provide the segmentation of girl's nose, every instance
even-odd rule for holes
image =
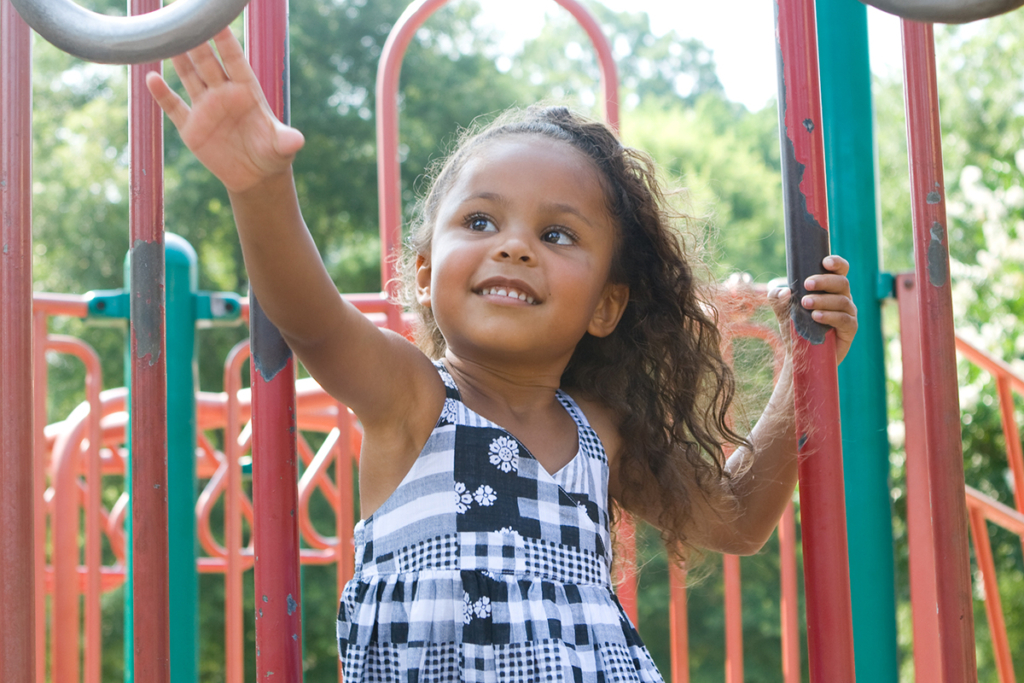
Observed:
[[[505,240],[499,245],[495,256],[500,260],[509,260],[522,263],[530,263],[534,261],[534,256],[532,248],[528,240],[517,234],[509,234]]]

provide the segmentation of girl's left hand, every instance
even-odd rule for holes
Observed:
[[[836,348],[837,364],[842,362],[848,352],[858,329],[857,308],[852,299],[849,281],[846,277],[850,268],[847,260],[835,255],[830,255],[823,259],[822,265],[829,273],[811,276],[804,283],[809,293],[803,297],[800,303],[805,308],[812,311],[812,317],[815,321],[833,327],[836,332]]]
[[[844,259],[835,255],[830,255],[823,259],[822,265],[827,272],[807,278],[804,284],[809,293],[799,302],[804,308],[810,310],[815,321],[833,327],[836,332],[836,348],[837,364],[841,362],[847,354],[858,329],[857,308],[852,299],[849,281],[846,276],[849,272],[849,263]],[[790,294],[788,287],[768,293],[781,323],[788,319],[788,302]]]

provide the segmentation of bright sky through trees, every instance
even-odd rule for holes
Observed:
[[[727,0],[723,2],[695,2],[691,0],[600,0],[614,11],[644,11],[648,13],[654,33],[660,35],[674,28],[683,38],[696,37],[713,50],[717,73],[728,97],[752,110],[760,109],[776,92],[774,29],[774,2],[770,0]],[[509,52],[516,51],[525,39],[534,37],[539,33],[544,12],[563,11],[551,0],[479,0],[482,10],[481,25],[497,29],[503,34],[502,47]],[[900,35],[898,19],[869,7],[869,26],[873,67],[877,72],[899,74],[901,67]]]

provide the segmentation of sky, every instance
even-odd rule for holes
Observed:
[[[615,11],[647,11],[656,35],[675,29],[683,38],[698,38],[713,51],[718,75],[729,98],[742,103],[752,110],[760,109],[776,92],[774,28],[774,2],[770,0],[727,0],[696,2],[692,0],[600,0]],[[483,10],[480,21],[483,25],[498,29],[503,36],[502,47],[512,53],[527,39],[539,34],[545,12],[564,12],[553,0],[478,0]],[[869,7],[868,15],[872,70],[885,74],[899,75],[901,71],[901,41],[898,19]]]

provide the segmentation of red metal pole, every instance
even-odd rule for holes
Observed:
[[[726,683],[743,683],[744,679],[741,584],[740,560],[737,555],[723,555],[724,604],[726,645],[726,662],[725,679]]]
[[[931,493],[931,525],[934,542],[938,625],[942,682],[959,683],[977,680],[968,550],[967,512],[964,497],[964,479],[947,236],[933,30],[931,25],[903,20],[905,87],[915,260],[916,289],[921,325],[920,347],[923,378],[923,420]]]
[[[47,384],[48,373],[45,344],[47,335],[48,315],[44,312],[36,310],[33,315],[34,333],[33,345],[34,353],[34,478],[33,501],[35,601],[35,683],[46,683],[46,599],[45,580],[46,560],[45,556],[47,511],[44,499],[46,479],[47,452],[45,440]]]
[[[266,317],[255,298],[250,296],[251,365],[253,448],[252,497],[255,517],[253,530],[255,551],[254,577],[256,602],[256,657],[257,679],[286,683],[300,683],[302,679],[302,660],[300,592],[298,506],[298,465],[296,435],[295,380],[294,358],[277,329]],[[246,51],[272,111],[284,124],[289,122],[288,93],[288,0],[254,0],[248,7],[246,22]]]
[[[825,171],[818,75],[814,0],[777,0],[777,19],[780,128],[782,135],[782,162],[790,288],[794,291],[792,319],[795,341],[794,387],[799,455],[800,492],[810,675],[812,683],[854,682],[855,678],[839,404],[834,333],[811,319],[810,313],[797,304],[807,291],[802,282],[809,276],[821,272],[821,261],[829,252]]]
[[[337,404],[337,427],[340,433],[335,449],[335,481],[338,494],[336,500],[336,526],[337,590],[339,601],[344,587],[354,575],[354,559],[355,551],[353,543],[354,515],[354,488],[352,440],[353,422],[354,417],[345,405]],[[338,663],[338,681],[343,680],[341,659]]]
[[[249,352],[249,342],[243,341],[235,345],[229,353],[225,365],[224,385],[226,393],[226,419],[224,449],[227,471],[227,481],[224,491],[224,524],[226,561],[225,572],[225,683],[244,683],[244,650],[243,565],[241,556],[242,528],[241,496],[242,492],[240,455],[242,451],[239,445],[241,424],[238,392],[241,388],[241,370]]]
[[[920,318],[913,274],[904,274],[897,277],[896,289],[899,305],[903,376],[902,386],[905,434],[908,544],[912,610],[915,677],[919,683],[941,682],[940,647],[936,609],[935,559],[931,526],[931,496],[926,455],[926,434],[924,428],[924,379],[922,374]]]
[[[170,683],[169,598],[167,483],[167,423],[164,264],[162,112],[146,89],[145,78],[150,71],[161,72],[160,62],[129,66],[129,95],[130,192],[129,205],[131,292],[130,296],[131,418],[133,573],[134,680],[149,683]],[[129,15],[139,15],[160,9],[160,0],[129,0]]]
[[[687,609],[686,574],[676,563],[670,560],[669,572],[670,594],[669,616],[670,626],[670,647],[672,683],[690,683],[688,651],[688,630]]]
[[[786,508],[778,527],[781,595],[780,605],[783,678],[784,683],[800,683],[801,675],[798,595],[797,563],[795,548],[795,515],[792,501]]]
[[[5,615],[0,630],[0,681],[28,683],[35,677],[36,631],[33,519],[33,362],[31,214],[31,74],[29,29],[7,0],[0,0],[0,246],[0,362],[0,493],[0,601]]]

